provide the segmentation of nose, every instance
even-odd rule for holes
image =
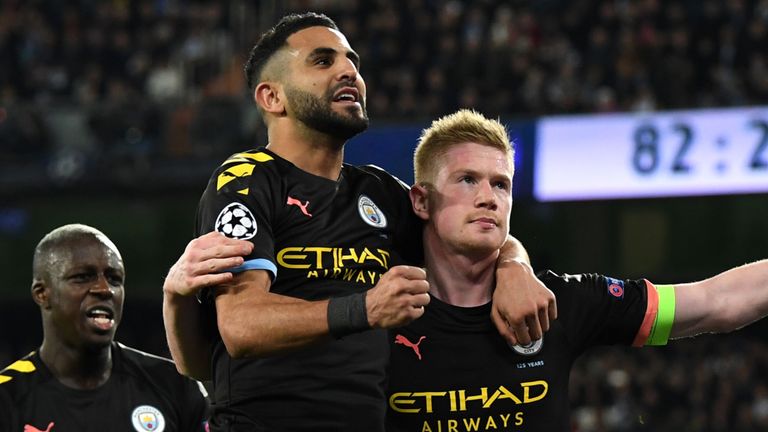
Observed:
[[[496,194],[494,193],[493,186],[488,182],[480,182],[479,185],[475,200],[476,207],[487,208],[491,210],[495,210],[498,206]]]
[[[114,289],[108,281],[106,276],[102,275],[97,280],[91,287],[89,291],[92,294],[104,298],[110,298],[114,296]]]
[[[343,61],[339,62],[340,68],[338,78],[341,81],[355,82],[357,80],[359,72],[353,61],[345,57]]]

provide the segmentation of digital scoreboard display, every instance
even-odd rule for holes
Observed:
[[[537,122],[533,180],[533,196],[539,201],[569,201],[582,200],[760,193],[768,192],[768,106],[749,108],[696,110],[643,113],[543,117]]]

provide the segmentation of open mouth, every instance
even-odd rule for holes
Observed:
[[[357,103],[359,99],[359,93],[357,89],[353,87],[345,87],[339,91],[334,95],[333,102],[340,102]]]
[[[100,330],[107,331],[112,329],[115,325],[114,316],[114,312],[111,308],[103,306],[96,306],[87,311],[86,315],[91,323]]]

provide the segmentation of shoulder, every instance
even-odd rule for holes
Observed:
[[[254,177],[261,178],[280,177],[282,173],[286,170],[286,162],[264,148],[259,148],[234,154],[221,163],[214,171],[209,182],[209,187],[217,191],[226,190],[233,190],[238,191],[250,184]]]
[[[368,165],[356,166],[349,166],[351,170],[358,171],[361,175],[370,176],[384,183],[391,184],[395,184],[406,189],[410,188],[406,183],[402,181],[382,168],[372,164]]]
[[[12,399],[31,390],[37,382],[44,378],[45,372],[40,365],[36,351],[32,352],[24,357],[4,367],[0,372],[0,392],[10,396]]]
[[[592,273],[571,274],[567,273],[557,273],[551,270],[546,270],[537,273],[537,277],[551,290],[557,295],[559,291],[565,292],[592,287],[604,286],[606,283],[606,277],[598,274]]]
[[[113,342],[113,348],[119,363],[119,369],[131,375],[138,376],[150,375],[154,381],[158,379],[164,381],[179,378],[183,378],[176,370],[176,365],[169,359],[135,349],[117,342]]]
[[[130,347],[118,342],[113,342],[114,350],[120,358],[120,362],[123,364],[122,369],[129,373],[133,373],[137,372],[142,375],[148,375],[154,380],[165,382],[171,382],[184,383],[188,382],[195,383],[197,382],[178,373],[174,362],[170,359],[152,354]]]

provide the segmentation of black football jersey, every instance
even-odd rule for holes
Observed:
[[[558,303],[558,316],[542,339],[526,347],[510,347],[498,333],[490,318],[491,304],[469,308],[453,306],[433,298],[422,317],[405,327],[390,331],[391,362],[389,367],[387,432],[507,431],[542,432],[569,431],[568,393],[569,375],[574,360],[587,348],[598,345],[623,344],[643,344],[647,331],[638,340],[648,309],[647,282],[643,280],[622,281],[597,275],[558,275],[548,272],[537,275],[556,295]]]
[[[309,174],[266,149],[261,148],[232,156],[214,173],[200,202],[197,225],[198,236],[216,229],[230,237],[251,240],[255,249],[238,271],[257,269],[269,271],[273,278],[271,292],[309,300],[342,296],[370,289],[390,267],[421,260],[421,225],[411,210],[406,185],[377,167],[343,165],[340,177],[335,181]],[[382,430],[386,405],[383,386],[388,350],[385,330],[370,330],[282,355],[243,359],[230,358],[220,338],[215,344],[213,356],[214,378],[212,430],[252,430],[373,431]]]
[[[198,383],[178,374],[172,362],[113,342],[112,349],[113,366],[110,378],[104,385],[92,390],[79,390],[68,387],[60,383],[41,360],[37,352],[33,352],[0,371],[0,432],[63,432],[72,431],[95,432],[111,431],[118,432],[152,432],[205,431],[207,403]]]

